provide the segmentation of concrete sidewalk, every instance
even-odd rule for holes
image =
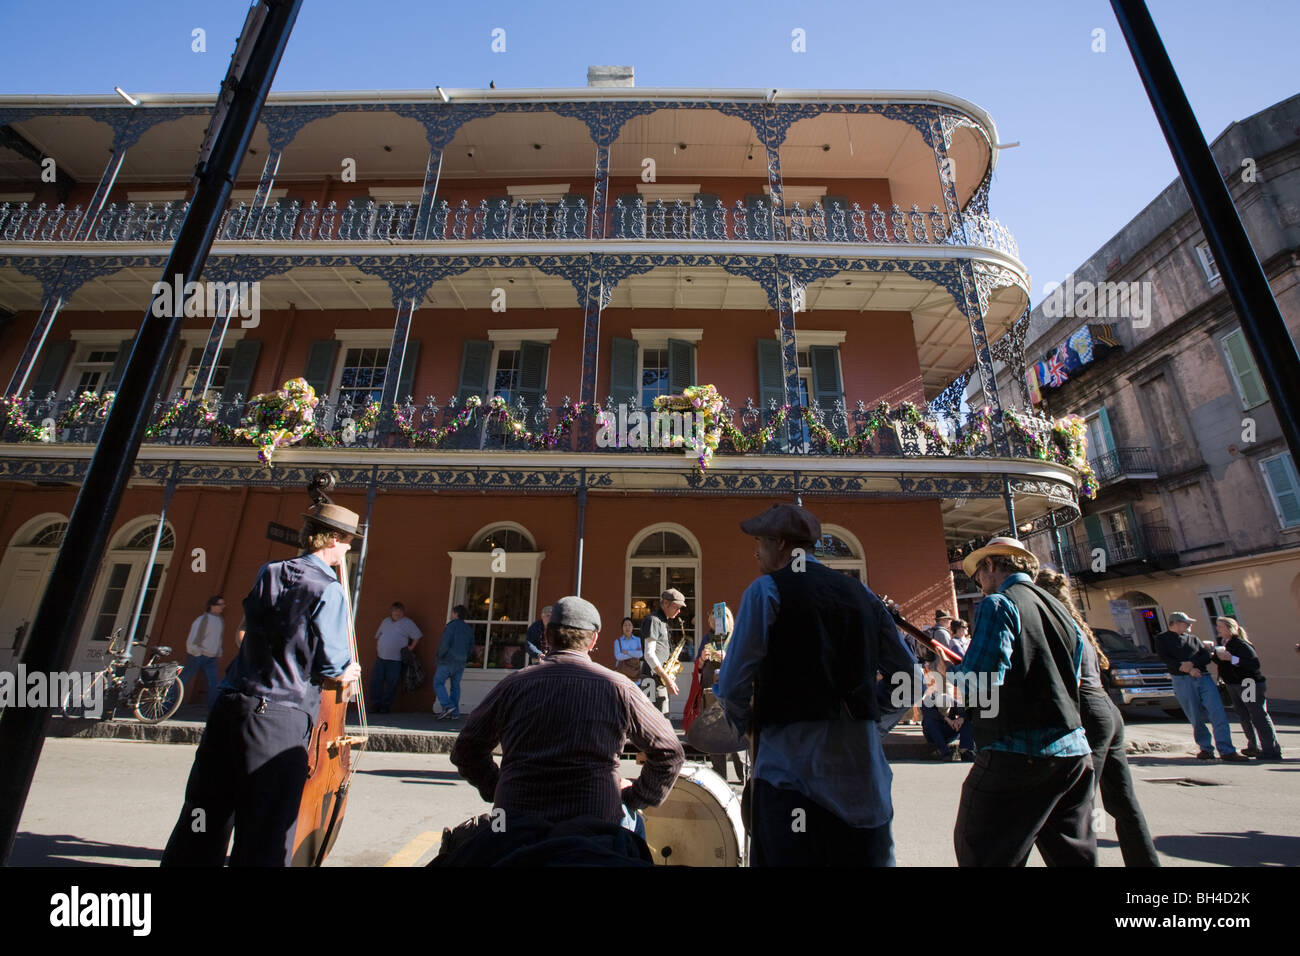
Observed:
[[[182,707],[174,719],[155,725],[144,724],[131,718],[99,721],[54,717],[49,736],[103,739],[120,739],[196,745],[201,737],[206,717],[205,706]],[[441,721],[428,712],[375,714],[368,724],[369,750],[376,752],[411,753],[449,753],[465,718]],[[1126,727],[1127,751],[1131,754],[1196,752],[1190,728],[1185,721],[1166,717],[1141,715],[1127,719]],[[890,760],[925,760],[931,751],[918,726],[899,725],[888,736],[884,747]],[[1300,720],[1293,716],[1273,715],[1286,755],[1295,755],[1300,744]],[[361,727],[350,722],[349,731],[358,733]],[[1240,731],[1234,729],[1234,738],[1240,745]]]

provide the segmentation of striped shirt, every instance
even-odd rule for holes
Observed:
[[[620,823],[623,803],[634,809],[662,804],[672,789],[685,756],[671,725],[628,678],[591,661],[587,654],[573,649],[549,652],[537,665],[517,672],[502,680],[470,715],[453,748],[450,759],[463,777],[497,808],[539,816],[555,822],[586,815]],[[626,795],[621,794],[619,760],[626,739],[647,755],[648,761]],[[498,742],[503,755],[499,769],[491,756]]]

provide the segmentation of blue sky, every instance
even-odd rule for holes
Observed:
[[[992,113],[1002,142],[1023,144],[1001,153],[989,209],[1015,233],[1039,301],[1045,282],[1061,280],[1152,200],[1177,174],[1109,5],[1099,0],[868,3],[864,2],[681,2],[677,0],[436,3],[416,0],[306,0],[276,80],[277,90],[426,89],[434,87],[583,87],[588,64],[632,64],[638,86],[842,89],[935,89],[962,96]],[[180,0],[7,3],[0,7],[4,54],[0,61],[0,93],[105,94],[118,85],[131,92],[215,92],[248,8],[245,3]],[[1147,0],[1205,134],[1212,140],[1227,125],[1300,91],[1294,43],[1300,34],[1300,5],[1293,0],[1246,0],[1233,6],[1208,0]],[[191,30],[206,30],[207,53],[191,51]],[[807,53],[791,51],[791,31],[806,31]],[[491,32],[506,29],[506,52],[492,53]],[[1105,30],[1106,52],[1092,52],[1094,29]]]

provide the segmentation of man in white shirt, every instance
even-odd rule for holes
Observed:
[[[422,636],[422,631],[404,614],[404,605],[400,602],[395,602],[391,605],[390,616],[381,623],[376,633],[377,647],[377,656],[371,682],[371,693],[374,704],[371,710],[376,713],[386,713],[390,712],[400,678],[402,651],[415,646]]]
[[[205,677],[205,693],[209,706],[216,700],[215,690],[218,684],[217,665],[222,655],[224,624],[222,617],[225,605],[224,597],[216,594],[207,601],[206,611],[193,622],[186,643],[187,659],[181,675],[186,698],[192,701],[190,684],[200,671]]]

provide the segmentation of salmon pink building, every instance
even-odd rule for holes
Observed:
[[[427,636],[418,649],[427,667],[452,606],[465,603],[478,641],[463,691],[470,706],[517,663],[525,630],[546,603],[575,592],[596,603],[607,625],[595,656],[609,664],[620,618],[645,616],[668,586],[686,594],[685,635],[702,634],[714,602],[735,605],[758,569],[738,522],[775,502],[799,499],[823,521],[820,558],[897,600],[918,623],[954,602],[949,549],[1008,528],[1044,529],[1076,520],[1081,477],[1049,423],[1000,402],[993,362],[1027,312],[1030,281],[1011,235],[987,211],[998,136],[991,117],[969,102],[941,93],[656,89],[598,85],[577,89],[272,94],[196,296],[187,296],[181,346],[162,362],[167,380],[101,566],[74,667],[94,661],[118,626],[177,648],[211,593],[231,601],[225,656],[233,657],[236,608],[262,563],[291,553],[268,536],[268,524],[298,526],[311,473],[326,468],[338,475],[337,501],[367,518],[367,551],[353,555],[363,667],[374,661],[374,629],[397,599]],[[0,439],[0,668],[17,661],[112,392],[187,206],[192,170],[213,103],[209,97],[153,95],[136,107],[101,97],[0,98],[0,376],[10,397]],[[693,451],[650,440],[656,409],[689,414],[705,442]],[[300,377],[320,400],[308,422],[257,397]],[[241,430],[269,418],[306,435],[289,445],[258,449]],[[397,709],[429,708],[433,693],[400,695]],[[968,380],[979,383],[976,409],[962,402]],[[641,413],[645,439],[631,440]]]

